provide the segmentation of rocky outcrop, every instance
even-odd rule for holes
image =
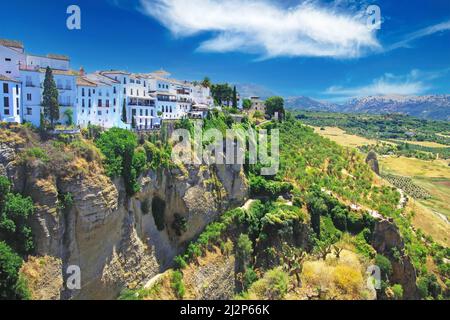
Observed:
[[[69,266],[79,266],[81,271],[81,290],[68,290],[61,286],[59,295],[63,299],[115,299],[124,287],[134,288],[141,286],[149,279],[170,267],[174,256],[184,250],[187,243],[199,235],[205,227],[230,206],[240,205],[246,200],[248,187],[241,166],[198,166],[150,171],[140,177],[141,191],[132,198],[127,197],[121,179],[113,181],[105,176],[98,164],[88,163],[83,159],[75,159],[77,165],[67,162],[67,170],[59,170],[68,173],[62,176],[38,160],[23,164],[18,162],[19,146],[0,143],[0,173],[8,176],[13,182],[15,190],[31,197],[37,206],[31,222],[36,246],[36,255],[53,257],[61,260],[61,273],[65,283],[68,276],[65,272]],[[74,202],[64,207],[60,197],[69,193]],[[178,216],[185,224],[181,231],[177,229],[175,222]],[[159,199],[163,206],[153,206],[155,199]]]
[[[415,300],[413,299],[418,299],[418,294],[416,282],[416,271],[409,257],[404,253],[404,242],[400,234],[398,227],[391,221],[383,219],[376,222],[373,237],[372,245],[377,252],[387,257],[391,261],[393,272],[389,280],[392,283],[397,283],[402,285],[404,292],[404,299]]]

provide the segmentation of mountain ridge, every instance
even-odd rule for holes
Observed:
[[[399,113],[424,119],[450,121],[450,95],[440,95],[406,96],[399,95],[371,96],[360,98],[355,98],[343,104],[337,104],[315,100],[307,97],[290,97],[286,99],[286,108],[293,110],[322,111],[352,113],[385,114]]]

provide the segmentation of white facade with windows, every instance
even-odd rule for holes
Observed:
[[[22,121],[31,123],[36,126],[40,126],[40,113],[43,112],[43,108],[41,107],[43,90],[43,86],[45,78],[46,69],[35,66],[21,66],[20,69],[23,92],[22,113]],[[56,122],[63,124],[68,124],[69,118],[67,112],[71,112],[73,116],[73,124],[77,124],[76,114],[77,116],[76,95],[77,90],[76,85],[76,75],[71,70],[57,70],[53,69],[53,76],[58,90],[59,98],[60,113],[59,120]]]
[[[117,127],[130,129],[133,125],[138,130],[148,130],[159,128],[163,120],[177,120],[188,116],[192,110],[194,104],[204,110],[213,106],[209,88],[177,80],[169,79],[170,74],[162,70],[147,74],[136,74],[120,71],[105,71],[88,74],[84,74],[84,69],[77,72],[70,69],[70,61],[68,57],[60,55],[39,56],[25,53],[23,44],[18,41],[0,40],[0,121],[15,122],[19,123],[28,122],[36,126],[40,126],[40,116],[43,111],[41,105],[46,68],[51,67],[59,95],[60,115],[59,124],[72,124],[86,128],[89,124],[101,126],[105,128]],[[123,109],[127,115],[123,117]],[[69,117],[74,123],[69,123]]]
[[[5,76],[0,75],[0,122],[19,123],[21,122],[20,111],[21,113],[21,84],[19,81],[11,79]]]

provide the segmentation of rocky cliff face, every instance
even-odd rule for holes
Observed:
[[[13,181],[16,191],[32,197],[37,207],[32,223],[37,255],[54,257],[62,260],[62,272],[65,282],[68,276],[65,271],[71,265],[79,266],[81,271],[81,290],[68,290],[61,287],[61,299],[114,299],[126,285],[132,288],[140,286],[146,281],[169,267],[174,256],[184,249],[185,244],[196,237],[202,230],[222,212],[231,206],[243,204],[247,196],[248,188],[241,166],[196,166],[180,169],[151,171],[140,177],[141,192],[130,198],[126,198],[122,180],[113,181],[106,177],[98,164],[86,162],[83,158],[67,163],[63,176],[37,160],[26,164],[19,162],[17,155],[23,145],[14,142],[0,143],[0,174],[5,174]],[[71,205],[63,208],[61,198],[63,194],[70,194],[74,200]],[[176,219],[182,219],[184,226],[181,231],[176,226]]]
[[[388,220],[381,220],[376,222],[374,233],[373,241],[372,245],[377,252],[387,257],[391,262],[393,270],[390,280],[393,283],[397,283],[402,285],[404,292],[404,299],[415,300],[413,299],[418,299],[418,295],[416,283],[416,271],[409,257],[404,252],[404,242],[396,225],[392,222]]]

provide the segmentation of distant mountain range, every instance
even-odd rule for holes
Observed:
[[[314,100],[307,97],[291,97],[286,99],[286,108],[294,110],[325,111],[334,112],[357,113],[379,114],[396,113],[404,114],[424,119],[441,120],[450,121],[450,95],[429,95],[427,96],[374,96],[354,99],[343,104],[336,104]]]

